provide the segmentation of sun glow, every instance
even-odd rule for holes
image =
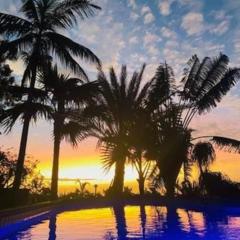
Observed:
[[[85,164],[83,165],[78,164],[71,165],[66,163],[69,161],[64,161],[66,164],[61,165],[59,171],[59,178],[62,179],[75,179],[92,180],[108,182],[111,182],[114,176],[114,167],[113,167],[107,172],[105,171],[100,163],[90,164],[89,165]],[[126,165],[125,170],[125,180],[127,181],[136,180],[137,176],[137,172],[136,171],[132,166],[128,165]],[[45,165],[42,166],[40,166],[40,170],[43,175],[47,178],[51,178],[51,168]]]

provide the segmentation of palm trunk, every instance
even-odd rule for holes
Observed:
[[[175,191],[175,185],[176,179],[175,181],[173,180],[171,181],[169,181],[165,183],[166,192],[166,196],[168,197],[172,197],[170,198],[174,197]]]
[[[13,188],[16,193],[19,189],[21,184],[22,175],[24,167],[24,163],[26,151],[27,143],[29,128],[30,121],[30,117],[26,116],[24,120],[22,133],[18,158],[16,169],[15,176],[13,184]]]
[[[138,170],[139,178],[138,180],[139,190],[140,195],[143,196],[144,194],[144,187],[145,179],[143,169],[142,162],[142,158],[140,153],[139,156],[139,160],[138,164],[139,168]]]
[[[121,195],[123,193],[124,183],[124,179],[125,163],[125,157],[123,157],[123,158],[116,162],[115,171],[114,182],[113,180],[112,190],[114,195],[117,196]]]
[[[59,101],[58,104],[58,111],[55,117],[54,126],[54,142],[53,161],[52,173],[51,186],[51,195],[52,199],[57,199],[58,195],[58,183],[59,163],[60,148],[61,142],[61,130],[63,125],[64,119],[63,115],[64,111],[64,103],[63,101]]]
[[[166,175],[164,182],[165,180],[165,186],[167,193],[165,194],[169,197],[174,197],[175,191],[175,187],[177,179],[178,176],[181,169],[181,165],[182,166],[181,162],[176,162],[175,165],[176,163],[175,169],[170,169],[169,167],[168,173],[167,177]]]
[[[53,161],[52,173],[51,186],[51,195],[52,199],[57,199],[58,195],[58,181],[59,163],[59,157],[60,151],[61,137],[59,129],[57,124],[55,122],[54,125],[54,144]]]
[[[139,192],[142,197],[144,194],[144,188],[145,180],[143,176],[139,176],[138,182],[139,186]]]
[[[26,152],[27,143],[28,137],[29,128],[31,117],[27,111],[25,114],[22,132],[18,157],[15,176],[13,184],[13,188],[15,193],[17,193],[19,189],[21,184],[22,174],[24,167],[24,163]],[[33,90],[35,86],[36,78],[36,72],[37,70],[36,65],[33,69],[31,81],[30,85],[30,92],[28,96],[27,103],[32,103],[33,99],[33,93],[31,90]]]

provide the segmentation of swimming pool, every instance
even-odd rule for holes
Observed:
[[[176,240],[188,239],[192,240],[197,239],[209,239],[213,240],[222,239],[231,240],[240,239],[240,209],[236,208],[220,208],[215,207],[201,208],[192,210],[181,208],[158,206],[127,206],[123,207],[119,206],[117,207],[82,210],[73,209],[61,212],[51,211],[43,214],[33,219],[20,222],[0,228],[0,239],[19,240],[76,240],[80,239],[87,240],[95,240],[99,239],[108,240],[118,239],[122,240],[127,239],[159,239]]]

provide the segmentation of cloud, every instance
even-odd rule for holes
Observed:
[[[144,17],[144,24],[148,24],[154,21],[155,19],[155,18],[149,6],[143,5],[142,10],[141,8],[141,13]]]
[[[159,55],[160,51],[159,53],[159,48],[158,48],[154,45],[149,45],[147,48],[147,50],[149,54],[154,56]]]
[[[231,21],[232,16],[226,15],[226,12],[223,10],[219,10],[217,11],[215,10],[211,12],[210,15],[211,16],[218,22],[214,24],[210,24],[209,31],[209,32],[220,36],[221,35],[228,31],[230,27]]]
[[[226,12],[223,10],[219,10],[217,11],[215,10],[211,12],[210,15],[212,16],[217,20],[224,20],[226,17]]]
[[[161,29],[161,33],[163,37],[167,38],[171,38],[175,39],[177,36],[177,34],[173,31],[170,29],[166,27],[162,27]]]
[[[203,0],[177,0],[177,1],[181,6],[186,7],[189,9],[196,11],[200,11],[202,9],[204,2]]]
[[[134,9],[134,11],[137,7],[136,1],[134,0],[128,0],[128,5]]]
[[[151,32],[147,32],[144,37],[144,43],[145,45],[152,44],[156,43],[157,42],[161,41],[161,39],[158,35],[150,33]]]
[[[237,53],[240,53],[240,39],[236,39],[234,42],[234,48]]]
[[[172,1],[167,0],[161,1],[163,0],[160,0],[159,4],[159,8],[160,12],[163,16],[168,16],[170,13],[171,11],[170,7],[171,9],[171,3]]]
[[[179,47],[179,42],[175,40],[168,40],[167,42],[166,40],[165,47],[171,48],[175,48]]]
[[[144,5],[141,10],[141,14],[143,15],[152,11],[151,10],[149,7],[149,6]]]
[[[147,24],[148,24],[154,21],[155,19],[154,15],[153,14],[149,12],[149,13],[146,14],[144,18],[144,23]]]
[[[136,36],[134,36],[130,38],[129,41],[130,44],[135,44],[139,42],[138,37]]]
[[[133,12],[130,13],[130,18],[134,21],[136,21],[139,17],[139,15],[137,13]]]
[[[226,20],[224,20],[218,24],[217,25],[213,25],[210,29],[209,31],[212,33],[216,34],[217,35],[221,35],[228,31],[228,30],[230,26],[230,22],[227,18]]]
[[[186,32],[189,36],[196,35],[200,35],[204,30],[204,18],[202,14],[197,12],[190,12],[183,16],[181,26]]]

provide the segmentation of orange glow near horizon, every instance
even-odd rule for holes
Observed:
[[[76,179],[92,179],[102,181],[112,181],[114,174],[114,165],[107,173],[103,168],[100,157],[97,153],[95,156],[87,156],[85,159],[82,155],[80,159],[72,157],[67,159],[61,159],[60,161],[59,178]],[[239,169],[235,167],[240,161],[238,154],[230,153],[221,151],[217,151],[217,156],[215,162],[211,165],[210,169],[213,171],[218,171],[224,174],[229,176],[232,180],[239,181]],[[38,168],[43,175],[47,178],[51,178],[51,161],[43,161],[45,162],[40,162]],[[125,178],[127,181],[136,180],[137,176],[136,170],[130,165],[126,165],[125,174]],[[198,175],[198,171],[194,167],[192,174],[194,178]],[[67,156],[66,152],[64,155]]]
[[[114,165],[109,173],[105,173],[103,168],[99,151],[96,147],[97,139],[89,138],[80,143],[78,147],[74,148],[69,144],[63,141],[61,145],[60,159],[59,174],[59,178],[65,178],[74,179],[78,178],[83,179],[93,179],[100,183],[109,183],[112,181],[114,173]],[[53,145],[51,131],[46,132],[46,129],[51,129],[51,127],[43,121],[37,125],[33,125],[30,130],[27,152],[27,154],[33,157],[33,159],[38,159],[39,163],[38,168],[43,175],[47,178],[51,178],[52,164],[52,157]],[[211,169],[213,171],[220,171],[234,181],[240,181],[239,169],[240,159],[240,155],[238,154],[230,153],[222,151],[217,151],[216,161],[212,164]],[[19,127],[6,136],[0,135],[1,144],[5,149],[13,147],[13,152],[17,153],[18,151],[19,142],[21,135],[21,127]],[[125,181],[132,181],[136,182],[137,174],[135,170],[127,164],[125,174]],[[197,171],[194,170],[192,175],[197,176]]]
[[[89,164],[85,163],[87,162],[76,164],[77,161],[72,160],[70,164],[68,160],[66,160],[62,159],[62,163],[60,163],[59,176],[59,178],[68,179],[78,179],[95,180],[100,181],[109,182],[113,179],[114,173],[114,166],[107,172],[104,170],[100,160],[96,160],[92,159],[89,160]],[[135,169],[130,165],[126,165],[125,172],[125,180],[127,181],[136,180],[137,176],[137,173]],[[45,163],[41,164],[41,162],[38,167],[40,171],[46,178],[50,178],[51,176],[51,163]]]

